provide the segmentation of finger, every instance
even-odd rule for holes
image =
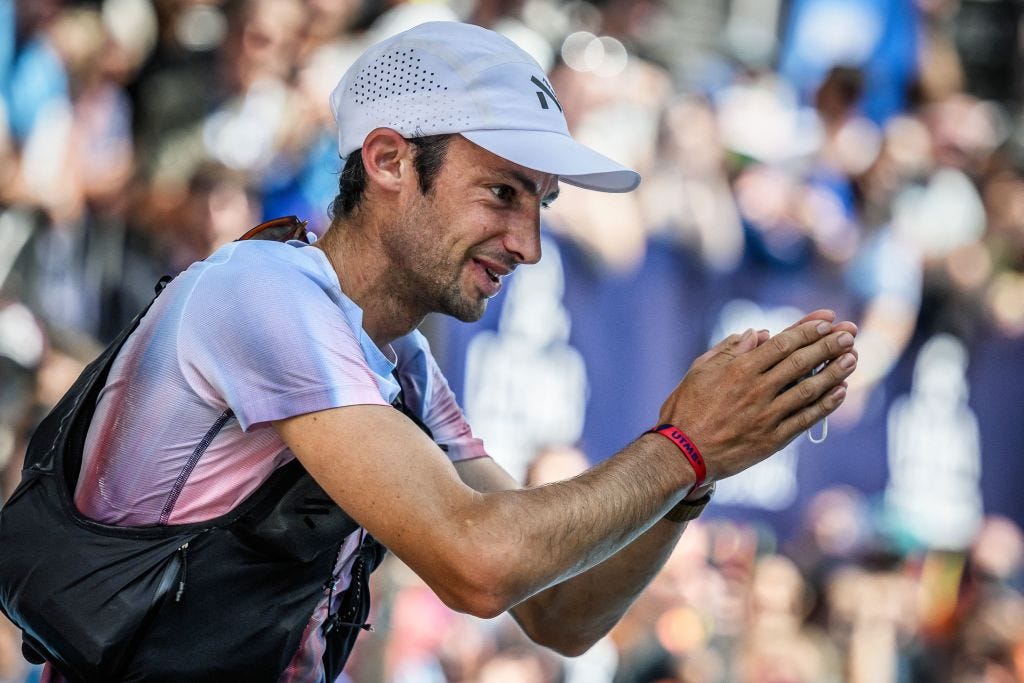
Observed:
[[[858,325],[850,321],[841,321],[833,324],[833,331],[845,331],[856,337],[859,331]],[[853,354],[859,358],[859,352],[855,347],[850,350]]]
[[[766,373],[768,381],[778,391],[794,382],[800,381],[822,364],[838,358],[853,347],[854,339],[852,335],[844,331],[830,334],[811,345],[798,349],[777,364]]]
[[[858,326],[854,323],[850,321],[840,321],[834,323],[833,326],[834,330],[846,331],[850,333],[854,336],[856,336],[858,332]]]
[[[832,323],[824,321],[809,321],[791,329],[786,330],[772,337],[765,343],[756,348],[749,356],[755,367],[762,372],[772,368],[799,349],[817,342],[832,331]],[[796,375],[793,379],[800,376]]]
[[[692,365],[695,366],[703,363],[718,355],[728,344],[733,343],[739,339],[740,335],[736,334],[733,334],[720,341],[695,359]]]
[[[800,381],[780,394],[775,400],[775,407],[779,410],[781,415],[790,415],[813,403],[836,388],[843,387],[845,381],[856,369],[857,361],[852,353],[845,353],[817,374]]]
[[[831,390],[818,400],[782,421],[777,430],[778,437],[786,444],[800,433],[809,429],[815,424],[832,413],[842,404],[846,397],[847,391],[845,387],[839,386]]]
[[[747,329],[731,350],[738,355],[752,350],[758,346],[758,333],[751,329]]]
[[[817,310],[810,312],[798,321],[786,328],[786,330],[792,329],[802,324],[813,321],[817,321],[834,322],[836,318],[836,312],[830,309],[817,309]]]
[[[833,322],[833,329],[847,331],[856,337],[858,330],[857,325],[850,321],[843,321],[835,322],[836,318],[836,312],[830,309],[817,309],[806,315],[798,321],[787,327],[786,330],[791,330],[803,324],[813,321]],[[770,332],[765,329],[757,331],[758,347],[770,338]]]
[[[859,330],[856,324],[849,321],[841,321],[833,325],[833,331],[845,331],[856,337]],[[859,351],[854,347],[849,351],[859,358]]]
[[[693,365],[697,365],[712,359],[720,354],[725,354],[731,358],[748,351],[756,347],[757,336],[751,328],[740,334],[733,334],[720,341],[699,357],[694,361]]]
[[[803,317],[801,320],[786,328],[786,330],[792,329],[802,324],[815,320],[819,320],[833,323],[833,329],[850,332],[852,335],[856,336],[858,332],[858,326],[854,323],[850,321],[836,321],[835,312],[827,309],[819,309]]]
[[[846,331],[856,337],[859,331],[858,325],[850,321],[844,321],[834,322],[835,313],[828,309],[819,309],[809,314],[786,329],[788,330],[806,322],[817,319],[822,320],[833,320],[833,331]],[[767,340],[767,336],[761,337],[761,333],[767,333],[767,329],[759,332],[759,345]],[[858,350],[854,349],[853,353],[859,356]]]

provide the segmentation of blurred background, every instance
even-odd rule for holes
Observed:
[[[569,186],[543,218],[544,260],[518,272],[477,325],[432,318],[423,327],[472,424],[496,459],[526,483],[540,483],[574,475],[618,450],[652,424],[662,399],[707,345],[750,326],[780,330],[812,308],[828,307],[859,324],[860,367],[822,445],[800,437],[772,459],[723,484],[702,519],[692,524],[669,564],[613,633],[583,657],[568,661],[528,645],[508,617],[486,622],[450,612],[394,557],[375,575],[374,633],[364,634],[346,674],[354,681],[502,683],[619,683],[1004,682],[1024,680],[1024,456],[1024,156],[1022,4],[1015,0],[467,0],[403,3],[398,0],[0,0],[0,501],[14,489],[27,436],[87,363],[151,297],[153,285],[264,219],[296,213],[322,234],[339,169],[327,95],[348,65],[368,45],[425,20],[462,19],[495,29],[515,40],[548,69],[575,136],[643,173],[643,185],[628,197],[585,193]],[[37,680],[39,673],[20,658],[18,632],[0,617],[0,682]]]

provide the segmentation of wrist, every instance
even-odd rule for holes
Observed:
[[[707,483],[708,474],[706,462],[697,446],[684,431],[670,424],[663,424],[649,430],[645,433],[660,435],[669,441],[674,445],[691,468],[695,476],[695,480],[690,493],[701,488]]]

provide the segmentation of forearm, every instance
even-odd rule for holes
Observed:
[[[657,434],[642,437],[615,456],[575,478],[525,490],[505,490],[517,486],[511,478],[481,486],[466,485],[459,472],[473,469],[472,462],[455,468],[416,426],[395,410],[382,406],[358,406],[300,416],[276,425],[309,472],[344,510],[405,562],[452,608],[484,618],[495,616],[552,585],[566,580],[611,557],[650,527],[690,490],[696,476],[673,442]],[[337,443],[357,443],[361,447],[347,451],[344,458],[328,456]]]
[[[567,656],[580,655],[610,631],[668,560],[687,524],[661,520],[618,553],[576,577],[547,589],[514,608],[512,614],[523,629],[532,639]]]
[[[623,610],[658,569],[632,566],[656,561],[659,567],[681,531],[669,523],[655,525],[661,517],[687,493],[694,483],[694,473],[673,444],[659,435],[648,435],[639,439],[612,458],[576,478],[532,489],[485,493],[478,533],[505,533],[493,546],[498,555],[490,558],[495,570],[501,573],[509,605],[517,603],[554,584],[567,581],[573,588],[556,590],[550,596],[573,594],[572,603],[583,605],[587,595],[598,588],[602,580],[616,584],[601,591],[625,591],[632,594],[622,597]]]

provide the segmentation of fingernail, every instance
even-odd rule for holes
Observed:
[[[831,397],[837,401],[842,401],[845,397],[847,392],[846,388],[841,386],[835,388],[831,393]]]
[[[839,366],[843,369],[848,370],[854,367],[856,361],[853,354],[847,353],[840,357],[838,361]]]
[[[741,342],[745,341],[750,338],[754,331],[752,328],[748,328],[743,334],[740,339]]]
[[[832,327],[831,323],[823,321],[817,325],[816,329],[819,334],[823,335],[827,334],[831,331]]]
[[[842,332],[837,339],[838,344],[842,347],[851,347],[854,343],[854,337],[847,332]]]

